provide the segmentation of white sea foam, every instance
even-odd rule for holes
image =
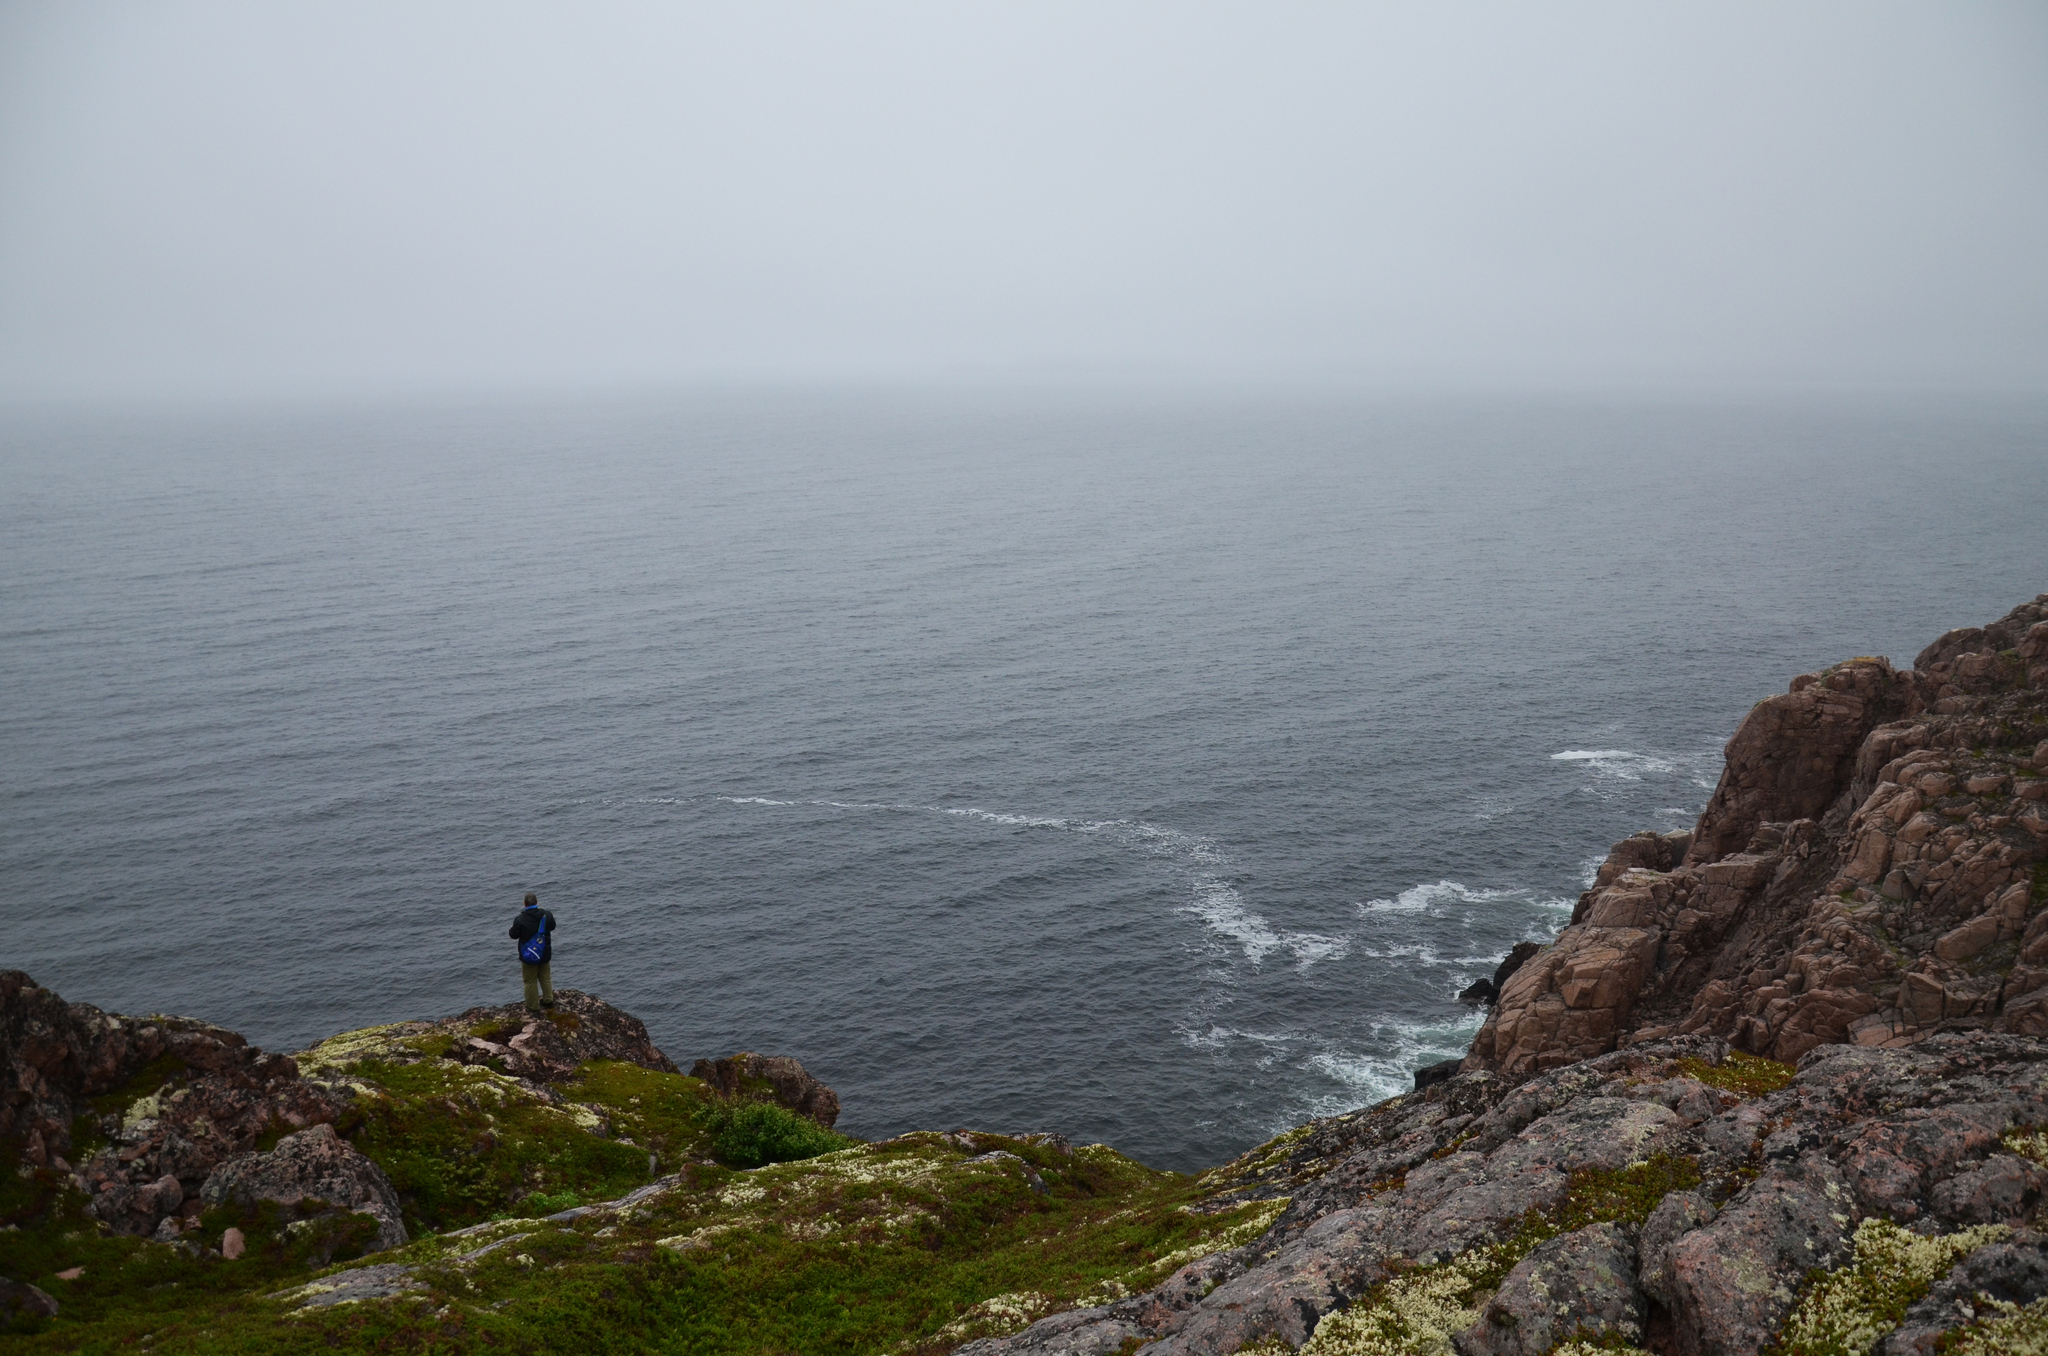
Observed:
[[[1088,825],[1076,825],[1064,818],[1023,815],[988,811],[976,808],[950,808],[930,807],[952,816],[971,818],[987,822],[1011,826],[1088,829]]]
[[[1199,917],[1212,931],[1237,943],[1247,959],[1256,965],[1272,952],[1284,949],[1292,954],[1299,968],[1305,969],[1324,959],[1343,956],[1350,946],[1350,938],[1303,932],[1285,932],[1274,929],[1264,917],[1246,908],[1239,892],[1227,882],[1212,876],[1193,881],[1194,899],[1181,910]]]
[[[1464,1055],[1485,1017],[1476,1011],[1464,1019],[1440,1023],[1381,1022],[1370,1034],[1374,1048],[1362,1051],[1322,1051],[1307,1058],[1302,1066],[1344,1085],[1343,1090],[1318,1096],[1306,1108],[1290,1109],[1275,1120],[1276,1131],[1296,1123],[1303,1111],[1312,1116],[1332,1115],[1413,1090],[1413,1070],[1435,1062]]]
[[[1354,905],[1360,916],[1371,917],[1389,914],[1428,914],[1442,916],[1453,909],[1510,902],[1524,903],[1541,908],[1571,907],[1571,902],[1542,896],[1527,888],[1475,888],[1456,881],[1442,880],[1410,887],[1392,899],[1373,899]]]
[[[1516,808],[1513,802],[1501,795],[1483,795],[1475,798],[1474,816],[1479,819],[1489,821],[1496,819],[1513,812]]]
[[[1640,781],[1645,773],[1666,773],[1676,771],[1678,766],[1671,758],[1620,749],[1599,750],[1567,750],[1551,754],[1551,760],[1583,764],[1600,775],[1624,781]]]
[[[1060,830],[1105,838],[1138,853],[1173,860],[1189,873],[1190,900],[1179,911],[1200,919],[1211,932],[1235,944],[1247,960],[1256,965],[1275,952],[1288,952],[1298,969],[1306,970],[1320,961],[1343,958],[1352,943],[1349,937],[1277,929],[1262,915],[1247,906],[1239,890],[1223,875],[1233,866],[1228,855],[1209,837],[1137,820],[1084,820],[966,807],[816,800],[800,803],[844,810],[929,813],[1006,827]],[[768,798],[720,796],[730,803],[784,806],[799,803]]]

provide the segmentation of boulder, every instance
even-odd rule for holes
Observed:
[[[342,1212],[365,1214],[377,1221],[376,1250],[395,1248],[408,1242],[397,1195],[381,1168],[337,1135],[331,1125],[320,1124],[281,1139],[274,1150],[238,1155],[213,1170],[200,1193],[207,1206],[229,1204],[252,1206],[265,1201],[281,1206],[304,1219]]]
[[[58,1302],[36,1286],[0,1277],[0,1331],[32,1328],[44,1320],[56,1316],[59,1310]]]
[[[1543,1356],[1573,1337],[1597,1339],[1610,1336],[1634,1346],[1642,1341],[1645,1316],[1644,1296],[1636,1277],[1638,1250],[1626,1231],[1611,1222],[1589,1226],[1541,1244],[1510,1271],[1477,1323],[1453,1339],[1460,1356]]]
[[[766,1056],[744,1051],[728,1058],[697,1060],[690,1072],[725,1096],[752,1096],[773,1101],[830,1129],[835,1123],[841,1107],[836,1093],[805,1070],[800,1061],[788,1056]]]

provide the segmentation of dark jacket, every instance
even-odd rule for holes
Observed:
[[[554,915],[548,910],[537,906],[521,909],[508,931],[508,936],[517,943],[523,943],[534,934],[544,918],[546,925],[546,935],[543,940],[542,964],[551,960],[552,942],[557,925]]]

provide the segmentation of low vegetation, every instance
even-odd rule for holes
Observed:
[[[1846,1265],[1813,1279],[1785,1326],[1778,1356],[1866,1356],[1884,1336],[1896,1330],[1909,1308],[1960,1257],[2011,1232],[2003,1225],[1982,1226],[1936,1237],[1923,1237],[1879,1217],[1865,1218],[1854,1235],[1852,1257]]]
[[[321,1076],[348,1082],[357,1094],[341,1129],[393,1179],[414,1243],[369,1260],[398,1267],[395,1298],[308,1306],[346,1265],[359,1266],[375,1231],[365,1216],[296,1222],[271,1210],[208,1210],[195,1237],[215,1243],[231,1225],[248,1239],[243,1257],[104,1234],[61,1173],[21,1170],[11,1145],[0,1148],[0,1274],[38,1285],[60,1301],[59,1316],[13,1339],[23,1351],[294,1352],[308,1350],[644,1352],[654,1347],[709,1353],[941,1352],[976,1336],[1013,1330],[1046,1313],[1145,1289],[1190,1259],[1256,1238],[1285,1204],[1284,1198],[1213,1211],[1197,1178],[1150,1170],[1100,1145],[1073,1149],[995,1136],[918,1134],[865,1145],[761,1100],[722,1100],[695,1079],[613,1062],[586,1063],[571,1082],[551,1090],[447,1057],[449,1040],[388,1030],[329,1041],[306,1062]],[[553,1220],[544,1217],[653,1187],[636,1205]],[[121,1111],[168,1075],[159,1069],[106,1100]]]
[[[1519,1263],[1545,1241],[1602,1222],[1641,1224],[1669,1192],[1694,1188],[1702,1181],[1696,1159],[1661,1154],[1616,1171],[1583,1171],[1573,1175],[1565,1200],[1551,1210],[1529,1212],[1508,1240],[1473,1249],[1441,1264],[1418,1266],[1375,1287],[1351,1307],[1325,1317],[1302,1350],[1310,1356],[1413,1356],[1417,1353],[1451,1352],[1450,1337],[1479,1321],[1479,1305]]]
[[[1779,1092],[1790,1085],[1797,1073],[1793,1066],[1731,1049],[1721,1064],[1715,1066],[1697,1058],[1680,1061],[1679,1072],[1700,1082],[1747,1099]]]

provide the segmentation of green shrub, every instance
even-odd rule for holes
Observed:
[[[763,1102],[739,1101],[715,1107],[710,1112],[714,1154],[722,1161],[735,1167],[752,1168],[770,1163],[802,1161],[854,1145],[857,1141],[837,1133],[779,1105]]]

